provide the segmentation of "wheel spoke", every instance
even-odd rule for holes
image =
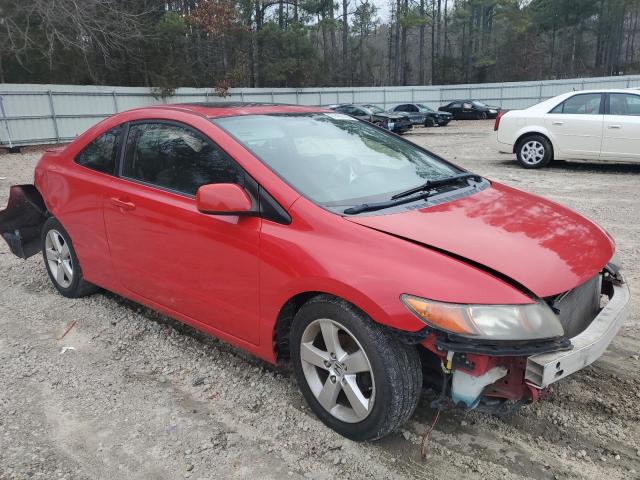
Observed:
[[[301,359],[318,367],[322,368],[326,370],[325,361],[329,361],[330,357],[328,352],[323,351],[309,343],[302,343],[300,351]]]
[[[369,400],[364,397],[357,384],[355,375],[348,375],[344,377],[344,382],[342,383],[342,387],[352,408],[358,417],[363,418],[368,414]]]
[[[60,240],[60,237],[55,232],[51,232],[50,234],[53,246],[59,254],[62,250],[63,246]]]
[[[339,329],[335,324],[331,322],[326,321],[321,323],[321,329],[324,342],[328,352],[335,353],[336,357],[340,358],[343,356],[344,352],[340,344],[338,333]]]
[[[69,248],[67,243],[65,242],[62,246],[61,244],[60,252],[61,258],[66,259],[70,258],[70,253]]]
[[[56,280],[60,286],[65,284],[64,271],[64,270],[61,265],[57,265],[55,275]]]
[[[346,368],[345,369],[348,374],[353,374],[362,372],[366,372],[370,371],[370,366],[368,361],[362,349],[360,349],[355,352],[347,355],[342,361]]]
[[[45,253],[46,251],[46,258],[50,261],[56,261],[57,258],[55,250],[52,248],[46,248]]]
[[[66,275],[68,280],[72,279],[73,272],[71,266],[70,261],[66,260],[62,260],[61,265],[62,269]]]
[[[330,378],[327,378],[324,385],[317,398],[319,402],[326,410],[330,412],[334,408],[336,404],[338,395],[340,391],[340,383],[336,382],[332,382]]]

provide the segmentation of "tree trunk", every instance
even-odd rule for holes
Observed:
[[[409,75],[410,67],[408,59],[407,50],[407,27],[403,25],[402,29],[401,48],[402,67],[401,78],[402,85],[407,85],[409,82]],[[407,15],[408,11],[408,0],[404,0],[403,11],[403,17]]]
[[[349,59],[349,41],[348,10],[348,0],[342,0],[343,18],[342,33],[343,53],[343,68],[343,74],[346,81],[345,84],[347,85],[351,85],[351,71]]]
[[[402,8],[401,0],[397,0],[396,7],[395,37],[394,48],[395,46],[394,60],[393,84],[398,86],[399,80],[399,72],[401,64],[400,61],[401,52],[400,51],[400,32],[401,28],[400,24],[400,20],[402,16],[401,8]]]
[[[419,33],[419,47],[418,54],[419,76],[419,84],[424,86],[425,82],[425,69],[424,58],[425,36],[426,25],[423,23],[421,23]],[[420,0],[420,10],[419,10],[421,21],[424,21],[425,17],[425,0]]]

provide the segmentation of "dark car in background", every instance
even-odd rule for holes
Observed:
[[[446,105],[439,107],[438,111],[451,113],[456,120],[463,119],[470,119],[481,120],[490,118],[494,120],[502,108],[499,107],[486,105],[482,102],[475,100],[455,100]]]
[[[412,128],[412,124],[408,116],[403,114],[388,112],[376,105],[370,104],[342,104],[329,106],[333,110],[373,123],[373,124],[387,129],[395,133],[404,133]]]
[[[436,125],[441,126],[446,126],[453,118],[452,114],[442,111],[436,111],[424,104],[416,103],[411,103],[407,104],[401,104],[389,110],[397,113],[401,112],[407,114],[414,125],[423,125],[427,127],[432,127]]]

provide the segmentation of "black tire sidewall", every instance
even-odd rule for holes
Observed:
[[[291,330],[291,356],[294,371],[298,385],[309,405],[322,422],[342,435],[356,441],[377,439],[387,433],[385,429],[389,405],[393,400],[393,387],[399,380],[397,373],[390,366],[390,356],[398,353],[394,352],[395,342],[378,326],[374,324],[354,307],[345,308],[346,302],[312,302],[302,307],[295,317]],[[375,385],[375,396],[373,410],[363,421],[356,423],[348,423],[335,418],[320,405],[308,385],[303,371],[300,356],[300,340],[305,329],[312,321],[323,318],[331,319],[341,324],[353,334],[360,343],[370,362]]]
[[[436,124],[436,122],[431,118],[426,118],[424,126],[427,127],[434,127]]]
[[[65,297],[74,298],[78,296],[82,280],[82,274],[79,262],[70,236],[59,221],[55,217],[51,217],[45,221],[42,229],[41,238],[41,248],[46,270],[55,288]],[[45,242],[47,234],[52,229],[56,230],[64,236],[65,241],[68,245],[74,269],[72,281],[68,288],[62,287],[55,279],[51,271],[47,260],[46,253]]]
[[[529,169],[536,169],[546,167],[553,159],[553,148],[548,139],[540,135],[527,135],[518,142],[516,149],[516,157],[519,164],[523,167]],[[525,143],[530,141],[537,141],[542,144],[545,150],[545,154],[543,160],[536,164],[529,164],[522,160],[521,154],[521,150]]]

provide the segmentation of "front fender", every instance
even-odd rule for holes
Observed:
[[[34,255],[40,251],[40,237],[43,224],[47,217],[47,209],[41,195],[34,185],[27,184],[25,185],[14,185],[10,187],[10,193],[7,208],[0,211],[0,233],[9,246],[11,252],[18,257],[25,259]]]

